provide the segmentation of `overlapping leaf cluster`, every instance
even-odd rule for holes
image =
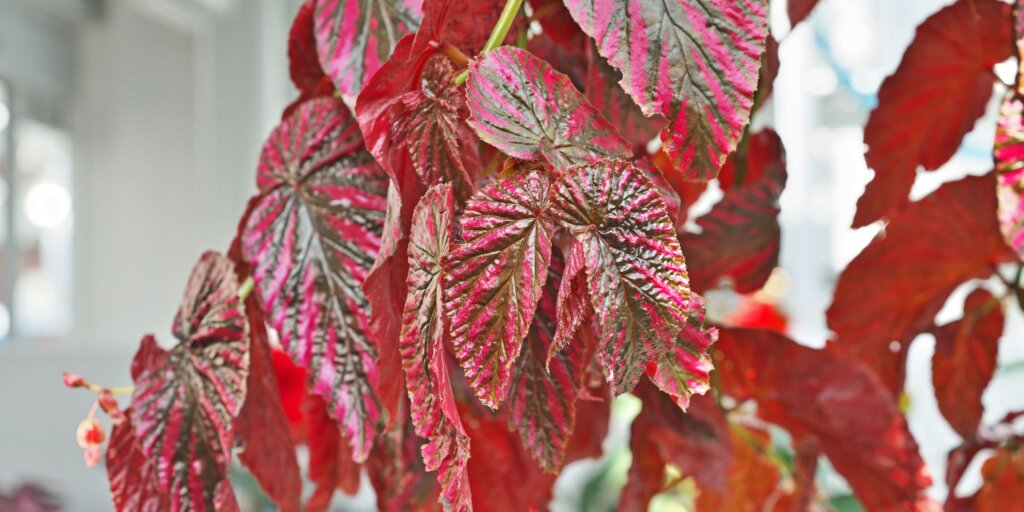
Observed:
[[[769,99],[779,48],[768,32],[766,0],[529,0],[529,23],[516,0],[308,0],[298,12],[289,41],[290,74],[299,94],[263,147],[253,196],[227,257],[208,252],[196,267],[174,326],[179,345],[167,352],[147,337],[132,364],[136,387],[129,413],[115,427],[107,458],[117,510],[229,510],[238,508],[227,476],[233,448],[280,510],[327,510],[335,489],[354,494],[365,469],[382,510],[533,510],[547,506],[557,473],[570,461],[600,455],[613,396],[632,391],[644,405],[631,430],[633,461],[619,507],[643,511],[675,471],[697,485],[696,510],[800,510],[827,506],[814,482],[820,458],[827,458],[868,510],[912,510],[930,506],[923,493],[930,480],[898,405],[907,345],[922,331],[936,334],[935,385],[941,409],[965,442],[951,457],[951,488],[972,457],[986,447],[1001,450],[985,464],[986,486],[960,506],[993,511],[1010,499],[1000,490],[1021,474],[1020,450],[981,427],[981,394],[994,372],[1004,302],[983,287],[969,295],[963,320],[934,327],[934,316],[955,288],[1019,257],[1021,88],[1006,98],[996,151],[1004,230],[1019,254],[1006,247],[997,219],[994,174],[949,183],[921,202],[906,204],[916,166],[935,168],[950,157],[992,90],[991,68],[1011,47],[1010,7],[996,0],[960,0],[925,22],[896,74],[886,81],[865,135],[876,177],[863,198],[857,224],[885,217],[887,235],[873,242],[842,274],[827,321],[839,340],[822,350],[809,349],[759,325],[706,326],[704,292],[723,286],[744,294],[761,290],[777,265],[780,251],[779,202],[787,180],[783,142],[771,129],[749,131],[750,116]],[[688,208],[716,176],[724,197],[689,229]],[[313,495],[303,503],[295,443],[307,444]],[[953,30],[977,35],[952,58],[944,56]],[[816,1],[789,1],[792,22],[806,18]],[[786,432],[791,457],[782,464],[772,434]],[[964,99],[941,111],[927,99],[949,95]],[[295,397],[282,400],[280,379],[297,379]]]

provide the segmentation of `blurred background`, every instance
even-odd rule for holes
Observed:
[[[108,385],[129,384],[128,365],[140,336],[151,331],[166,339],[189,270],[200,253],[207,248],[226,250],[248,196],[254,191],[254,170],[262,141],[294,94],[287,74],[286,43],[288,28],[300,0],[0,0],[0,497],[15,494],[24,482],[44,487],[65,510],[110,510],[104,468],[86,469],[73,432],[91,405],[88,394],[64,390],[59,373],[67,369]],[[790,32],[783,0],[772,0],[772,30],[781,41],[781,69],[773,98],[754,123],[775,126],[788,148],[789,182],[782,199],[782,266],[774,281],[791,334],[802,343],[820,347],[829,336],[824,317],[838,272],[869,242],[879,228],[849,229],[856,201],[872,173],[865,168],[862,130],[882,79],[895,69],[918,24],[950,0],[823,0],[807,22]],[[603,460],[574,464],[559,481],[554,506],[557,510],[602,509],[601,503],[614,503],[630,459],[624,447],[634,405],[627,400],[616,403],[617,417]],[[939,413],[933,397],[929,363],[935,342],[923,334],[910,351],[908,418],[933,475],[942,475],[946,452],[959,441]],[[988,421],[1024,406],[1024,318],[1011,307],[1000,356],[1000,370],[984,397]],[[912,192],[917,199],[946,181],[990,170],[996,99],[946,167],[921,177]],[[724,292],[712,296],[714,313],[725,317],[741,300]],[[940,322],[958,318],[966,291],[957,292],[940,315]],[[373,499],[366,491],[354,500],[338,503],[341,510],[367,510]],[[1016,64],[1007,62],[997,70],[1011,83]],[[964,495],[979,483],[976,476],[965,480]],[[948,491],[938,482],[930,492],[941,498]]]

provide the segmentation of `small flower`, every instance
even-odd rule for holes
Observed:
[[[84,455],[85,463],[87,467],[95,467],[100,461],[102,457],[103,453],[100,445],[96,444],[95,445],[91,445],[85,448]]]
[[[78,443],[80,447],[88,451],[90,447],[98,447],[105,439],[105,433],[101,424],[92,417],[82,420],[77,428],[76,437]]]

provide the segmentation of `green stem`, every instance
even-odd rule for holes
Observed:
[[[101,392],[105,389],[114,395],[126,395],[131,394],[135,391],[133,386],[118,387],[104,388],[104,387],[91,384],[87,384],[86,388],[93,392],[97,394]]]
[[[250,276],[243,282],[238,291],[238,296],[241,301],[245,301],[250,294],[253,290],[255,285],[254,279]]]
[[[481,51],[481,54],[488,52],[498,47],[506,37],[522,5],[523,0],[507,0],[502,12],[485,45]],[[468,70],[466,70],[455,77],[455,83],[459,85],[465,83],[468,78]]]

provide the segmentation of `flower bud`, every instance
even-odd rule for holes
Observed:
[[[105,439],[105,433],[101,424],[93,418],[85,418],[78,426],[76,434],[76,438],[79,446],[87,449],[92,446],[99,446]]]

